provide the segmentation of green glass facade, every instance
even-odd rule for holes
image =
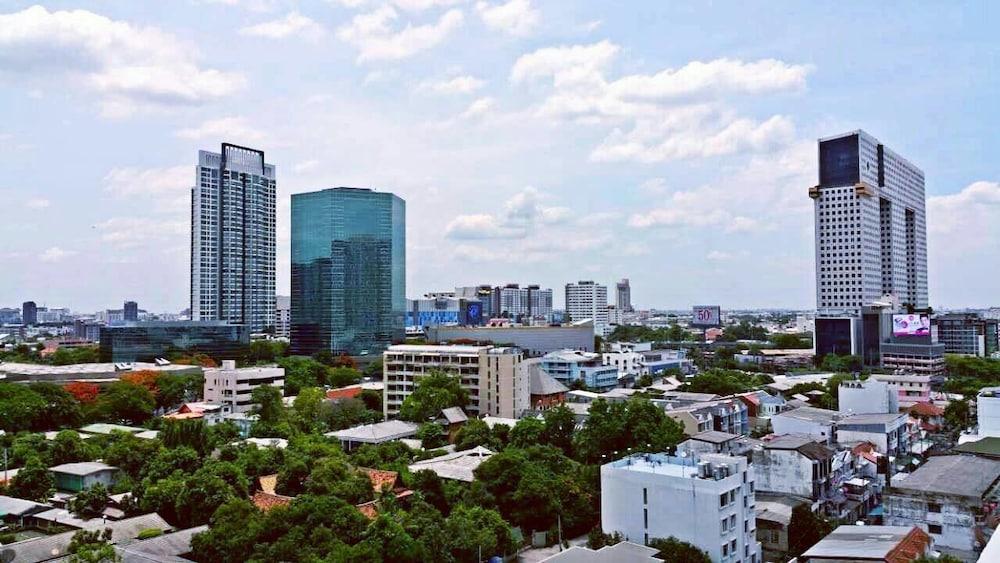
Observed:
[[[294,354],[311,354],[322,350],[353,355],[378,354],[392,343],[404,340],[405,296],[405,202],[394,194],[358,188],[333,188],[320,191],[293,195],[291,219],[291,343]]]
[[[245,325],[232,324],[221,321],[190,321],[166,322],[138,322],[100,328],[100,354],[102,362],[150,362],[158,358],[165,358],[174,352],[203,353],[218,360],[235,359],[244,353],[250,341],[250,334]]]

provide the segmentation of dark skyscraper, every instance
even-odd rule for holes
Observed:
[[[293,195],[291,219],[291,342],[296,354],[310,354],[320,350],[356,355],[377,353],[404,338],[405,300],[405,202],[394,194],[358,188],[334,188],[315,192]]]
[[[35,301],[28,301],[23,303],[21,312],[22,324],[27,325],[33,325],[37,324],[37,307]]]
[[[138,306],[136,302],[132,301],[125,301],[123,308],[123,321],[138,321]]]

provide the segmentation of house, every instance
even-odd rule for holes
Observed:
[[[753,450],[752,459],[756,474],[757,489],[766,492],[798,496],[817,501],[829,495],[831,490],[831,477],[834,452],[830,447],[816,441],[813,436],[801,435],[777,435],[763,441],[761,445]]]
[[[775,434],[798,434],[811,436],[829,445],[833,445],[836,434],[836,422],[841,416],[835,411],[811,407],[801,407],[774,415],[771,420],[772,427]]]
[[[529,365],[530,383],[530,409],[537,411],[542,411],[560,405],[566,401],[566,395],[569,389],[557,380],[549,375],[536,364]]]
[[[810,504],[809,499],[787,495],[776,495],[764,493],[758,491],[756,495],[756,538],[761,544],[765,561],[779,561],[787,558],[789,547],[788,529],[791,521],[792,512],[797,506]]]
[[[687,440],[678,444],[678,450],[689,454],[712,453],[717,453],[732,454],[739,436],[734,434],[712,430],[708,430],[694,435]]]
[[[746,405],[751,428],[760,428],[765,429],[770,427],[770,421],[771,417],[785,409],[786,403],[785,399],[779,395],[773,395],[761,390],[751,392],[738,395],[735,397]]]
[[[252,496],[251,500],[257,509],[263,512],[267,512],[279,507],[287,507],[295,498],[270,492],[263,491],[256,491]]]
[[[899,412],[899,401],[898,392],[895,385],[874,379],[862,380],[843,381],[838,388],[838,403],[840,412],[846,414],[861,413],[859,414],[890,413],[894,414]]]
[[[466,482],[474,482],[474,472],[476,468],[492,456],[494,452],[481,446],[471,449],[443,455],[438,457],[416,462],[408,466],[411,474],[424,470],[430,470],[441,478]]]
[[[115,550],[122,561],[126,563],[181,563],[188,560],[187,556],[193,551],[191,543],[194,536],[208,530],[208,525],[196,527],[165,534],[152,538],[115,546]]]
[[[593,550],[585,546],[572,546],[565,550],[539,561],[539,563],[657,563],[663,560],[655,557],[658,553],[657,549],[627,541],[623,541],[613,545],[605,546],[597,550]]]
[[[836,441],[842,444],[851,444],[859,442],[868,442],[874,444],[878,452],[890,456],[904,455],[909,453],[911,439],[907,422],[908,416],[904,413],[895,412],[883,414],[855,414],[842,417],[836,424]]]
[[[933,545],[932,539],[919,528],[910,526],[861,526],[841,525],[810,548],[798,558],[799,563],[833,563],[866,562],[909,563],[929,553]]]
[[[356,508],[364,515],[372,521],[378,516],[379,503],[381,494],[389,491],[393,492],[397,501],[403,500],[412,495],[412,491],[400,485],[399,486],[398,472],[359,467],[356,469],[367,476],[371,484],[375,499],[371,501],[357,505]]]
[[[39,563],[61,558],[68,558],[70,545],[77,531],[73,530],[55,535],[24,540],[3,546],[3,552],[11,552],[12,556],[10,561],[17,563]],[[111,544],[126,543],[136,539],[140,533],[146,530],[154,530],[167,531],[172,527],[157,514],[152,513],[115,522],[110,521],[104,522],[99,519],[94,519],[94,529],[111,529]]]
[[[998,516],[998,482],[1000,478],[1000,461],[981,457],[957,455],[931,457],[925,464],[901,481],[894,481],[884,498],[885,524],[895,526],[916,526],[930,534],[937,546],[950,548],[968,555],[981,548],[988,542]]]
[[[944,426],[944,408],[931,403],[918,403],[907,409],[913,423],[921,430],[928,432],[939,432]]]
[[[439,418],[436,422],[445,428],[448,436],[448,443],[455,443],[458,432],[464,424],[468,421],[468,417],[461,407],[449,407],[442,410]]]
[[[932,385],[934,377],[930,375],[904,374],[872,374],[871,379],[891,384],[896,388],[899,405],[904,408],[923,402],[930,402],[932,398]]]
[[[100,483],[109,489],[115,483],[119,469],[100,462],[81,462],[77,463],[68,463],[48,468],[54,479],[56,489],[69,492],[79,492]]]
[[[0,496],[0,522],[23,525],[25,518],[52,509],[50,505],[38,503],[18,498],[6,496]]]
[[[232,408],[230,404],[225,404],[202,402],[190,402],[184,404],[172,413],[166,414],[162,417],[166,420],[180,420],[199,419],[204,421],[206,425],[211,426],[219,423],[224,420],[224,416],[232,413]]]
[[[338,431],[326,433],[325,436],[338,439],[345,450],[350,451],[363,444],[379,444],[404,438],[408,438],[416,435],[419,428],[419,424],[398,420],[390,420],[382,422],[358,426]]]
[[[242,412],[234,412],[232,413],[222,415],[222,422],[231,422],[236,426],[239,433],[242,438],[246,438],[250,435],[253,424],[257,422],[259,415]]]

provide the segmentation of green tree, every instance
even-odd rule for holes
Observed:
[[[560,405],[544,412],[543,417],[545,424],[545,431],[543,435],[544,443],[560,449],[565,455],[570,455],[572,451],[573,436],[576,425],[576,416],[573,411],[564,405]]]
[[[439,371],[433,371],[417,380],[416,389],[403,402],[400,413],[401,419],[417,422],[423,422],[435,419],[444,408],[458,406],[463,408],[469,404],[469,392],[461,386],[459,377]]]
[[[210,518],[210,526],[207,531],[192,537],[192,548],[196,560],[203,562],[241,563],[250,559],[258,539],[264,530],[266,517],[252,504],[245,500],[233,500],[221,505]]]
[[[635,386],[637,388],[645,388],[651,386],[653,383],[653,377],[649,374],[644,374],[637,379]]]
[[[488,425],[482,419],[474,418],[467,421],[459,430],[456,436],[456,450],[466,450],[481,446],[494,451],[501,449],[502,445],[498,439],[496,439]]]
[[[321,389],[314,387],[302,388],[293,402],[292,411],[294,415],[296,423],[301,430],[305,432],[310,432],[316,429],[318,424],[322,424],[320,417],[321,407],[325,398],[325,394]]]
[[[368,527],[365,532],[364,538],[358,547],[374,556],[376,561],[390,561],[402,563],[417,563],[433,559],[433,554],[427,553],[422,544],[418,542],[393,518],[381,513]]]
[[[117,422],[124,422],[132,424],[141,424],[151,417],[156,404],[155,396],[146,387],[122,381],[117,381],[108,386],[109,387],[98,396],[98,410],[106,420]]]
[[[297,395],[302,387],[316,387],[326,384],[329,371],[329,367],[309,357],[293,356],[280,358],[276,361],[277,365],[285,369],[285,392],[290,396]]]
[[[109,527],[102,530],[80,530],[74,534],[67,549],[70,555],[68,559],[72,563],[115,563],[121,560],[111,544],[112,540],[112,532]]]
[[[285,410],[281,391],[278,387],[267,385],[262,385],[254,388],[251,393],[251,401],[254,405],[252,412],[258,416],[257,423],[269,428],[273,428],[285,420]]]
[[[161,440],[166,447],[173,448],[184,446],[191,448],[203,456],[210,453],[212,447],[209,430],[203,420],[193,419],[185,420],[165,420],[161,432]]]
[[[808,504],[800,504],[793,508],[788,530],[789,546],[789,555],[796,558],[832,531],[833,526],[822,518],[813,513]]]
[[[12,479],[8,487],[10,496],[38,502],[44,502],[53,494],[55,485],[53,477],[37,457],[31,457],[27,462]]]
[[[43,417],[47,407],[45,399],[27,386],[18,384],[0,383],[0,430],[14,432],[32,429],[40,429],[47,428],[48,424]]]
[[[447,514],[450,509],[441,478],[434,472],[427,470],[420,470],[413,474],[410,481],[410,487],[421,494],[424,500],[443,514]]]
[[[582,428],[574,437],[574,445],[579,458],[589,463],[599,463],[619,458],[635,452],[654,452],[671,451],[684,436],[683,427],[665,414],[663,410],[645,399],[634,398],[624,402],[609,403],[600,398],[591,405],[589,415]]]
[[[546,429],[546,422],[537,418],[532,417],[520,419],[516,424],[510,432],[510,446],[517,448],[524,448],[545,443],[544,436]]]
[[[382,419],[382,413],[368,409],[360,399],[350,398],[331,402],[325,402],[320,406],[319,419],[330,431],[340,430],[358,425],[376,422]]]
[[[98,455],[98,448],[89,444],[74,430],[62,430],[55,436],[51,450],[51,461],[52,465],[60,465],[60,464],[94,460]]]
[[[485,559],[495,555],[502,555],[512,552],[516,549],[510,527],[496,511],[462,505],[453,510],[445,522],[445,535],[449,552],[456,561],[469,561],[478,560],[480,552]]]
[[[29,385],[29,389],[41,397],[46,405],[39,414],[39,419],[45,422],[48,428],[78,427],[82,420],[82,412],[79,403],[76,398],[61,386],[51,383],[34,383]]]
[[[944,408],[944,419],[947,428],[952,431],[961,431],[971,426],[971,415],[969,401],[965,399],[952,401]]]
[[[356,369],[344,366],[340,366],[331,369],[328,376],[328,384],[334,387],[342,387],[355,384],[360,382],[362,377],[362,373]]]
[[[83,490],[70,500],[68,504],[69,510],[75,514],[84,518],[89,518],[101,515],[107,505],[108,501],[109,491],[104,485],[97,483],[91,487]]]
[[[433,449],[441,447],[447,444],[446,435],[443,428],[439,424],[432,422],[426,422],[419,427],[416,438],[421,440],[421,444],[424,449]]]
[[[660,550],[656,557],[662,559],[667,563],[712,563],[708,554],[689,543],[681,541],[672,536],[667,538],[655,538],[651,539],[648,545],[651,547]]]

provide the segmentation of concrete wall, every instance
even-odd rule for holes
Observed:
[[[898,391],[895,386],[884,382],[870,379],[862,382],[854,381],[843,383],[838,390],[838,400],[840,413],[859,414],[894,413],[899,412]]]
[[[593,351],[594,341],[594,330],[592,326],[528,327],[510,327],[498,328],[476,327],[451,327],[441,326],[429,328],[427,336],[430,342],[441,342],[464,339],[501,344],[511,344],[524,350],[527,356],[540,356],[552,351],[566,349]]]
[[[834,437],[831,424],[817,422],[795,418],[779,414],[770,418],[774,434],[803,434],[824,440],[827,444],[832,444]]]
[[[969,507],[959,500],[940,495],[913,496],[898,494],[887,494],[884,499],[885,515],[885,524],[892,526],[918,526],[931,535],[937,547],[948,547],[961,550],[970,551],[976,549],[974,533],[975,519]],[[930,532],[930,524],[941,525],[941,533]],[[930,512],[932,502],[940,507],[940,512]]]
[[[761,491],[787,494],[799,496],[806,498],[813,498],[813,461],[794,450],[777,450],[760,448],[754,450],[752,456],[756,479],[756,488]]]
[[[977,412],[979,428],[978,435],[985,437],[1000,437],[1000,397],[989,397],[981,396],[977,398]]]

